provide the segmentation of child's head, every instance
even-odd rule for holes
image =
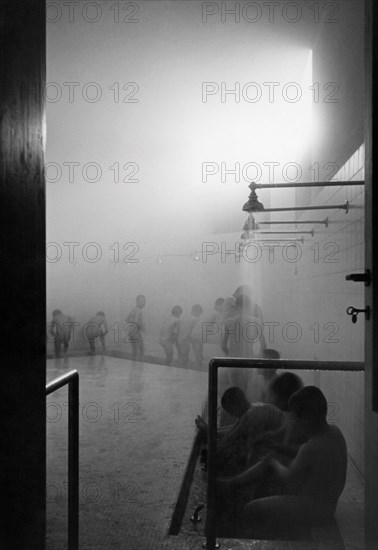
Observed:
[[[235,307],[237,311],[241,312],[251,312],[252,310],[252,305],[251,298],[247,295],[241,294],[236,297],[235,303]]]
[[[239,418],[244,414],[249,407],[249,404],[247,400],[243,391],[238,387],[231,387],[225,391],[221,399],[221,404],[223,408],[230,414]]]
[[[142,308],[144,308],[146,303],[146,299],[144,295],[138,295],[136,299],[136,303],[137,307]]]
[[[246,295],[249,297],[251,296],[252,292],[252,290],[250,286],[246,285],[240,285],[235,291],[232,295],[236,298],[241,295]]]
[[[271,359],[280,359],[280,354],[277,350],[270,348],[266,348],[263,352],[263,354],[264,358]]]
[[[221,312],[222,306],[224,302],[224,298],[219,298],[215,301],[214,308],[215,310],[219,312]]]
[[[183,309],[179,306],[177,305],[173,307],[171,311],[172,316],[179,318],[183,312]]]
[[[327,402],[324,395],[319,388],[312,386],[307,386],[294,393],[291,397],[290,396],[288,407],[294,421],[302,432],[307,435],[315,433],[326,424],[327,408]]]
[[[263,376],[265,380],[271,380],[276,374],[277,368],[258,368],[258,374],[262,375]],[[279,352],[275,350],[270,348],[266,348],[263,352],[263,357],[267,359],[280,359],[280,354]]]
[[[100,317],[105,318],[105,313],[102,311],[98,311],[96,314],[97,317]]]
[[[269,384],[268,393],[269,397],[268,400],[283,411],[288,411],[288,403],[291,396],[303,387],[303,383],[300,377],[293,373],[289,372],[285,372],[273,378]]]
[[[59,315],[62,315],[62,311],[58,309],[57,309],[52,312],[52,316],[55,317]]]
[[[191,313],[193,316],[198,317],[202,314],[203,310],[201,306],[202,305],[196,304],[192,306]]]

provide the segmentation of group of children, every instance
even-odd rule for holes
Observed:
[[[327,423],[327,402],[321,390],[314,386],[303,386],[302,380],[293,373],[286,372],[270,378],[264,402],[250,403],[241,389],[237,387],[227,388],[221,399],[222,408],[237,420],[233,425],[219,428],[217,448],[217,518],[220,523],[235,525],[249,538],[277,538],[290,536],[298,528],[308,528],[327,524],[334,515],[338,500],[345,486],[347,465],[347,452],[345,440],[338,427]],[[196,425],[206,438],[208,426],[201,417],[196,417]]]
[[[74,328],[77,324],[73,318],[63,314],[61,310],[57,309],[52,312],[52,320],[48,326],[48,334],[52,339],[54,343],[54,350],[56,358],[59,358],[68,351],[69,343],[74,333]],[[108,327],[104,311],[98,311],[94,316],[89,319],[84,328],[84,333],[89,345],[89,355],[95,355],[96,340],[99,339],[103,350],[106,350],[105,341],[105,337],[108,332]]]
[[[203,343],[200,317],[203,312],[203,308],[198,303],[192,306],[190,315],[180,319],[184,309],[177,305],[172,308],[171,315],[163,324],[160,334],[159,343],[163,347],[166,358],[166,364],[171,366],[174,354],[174,349],[177,349],[178,359],[178,366],[183,368],[187,367],[191,348],[193,349],[197,366],[201,368],[203,359]]]
[[[200,371],[203,367],[204,343],[213,346],[213,355],[223,354],[235,357],[262,357],[266,346],[263,331],[262,312],[258,305],[253,303],[250,297],[251,289],[245,285],[237,288],[232,297],[226,298],[219,298],[215,301],[213,313],[205,319],[201,304],[196,304],[191,307],[190,315],[183,315],[183,308],[177,304],[172,308],[170,316],[163,322],[160,333],[159,342],[164,351],[166,364],[171,365],[177,350],[177,365],[182,368],[188,367],[191,350],[193,350],[196,366]],[[142,361],[144,356],[145,323],[143,311],[146,305],[146,297],[138,294],[135,307],[126,318],[124,342],[131,343],[133,360]],[[53,313],[51,322],[48,329],[49,336],[53,338],[56,357],[61,357],[62,353],[66,353],[74,332],[75,320],[56,309]],[[105,313],[100,310],[80,329],[89,346],[89,354],[94,356],[96,349],[96,340],[100,340],[103,351],[105,348],[105,336],[109,331]],[[230,374],[233,384],[246,387],[246,371],[233,370]]]
[[[63,314],[61,310],[57,309],[52,312],[52,320],[48,327],[48,335],[53,338],[55,355],[58,359],[67,352],[70,340],[73,337],[75,325],[78,325],[73,318]],[[146,303],[146,299],[144,295],[138,295],[136,299],[136,307],[129,314],[126,319],[127,333],[127,341],[131,343],[132,349],[132,355],[134,360],[142,360],[144,352],[144,344],[143,333],[145,329],[142,311]],[[105,338],[109,331],[105,313],[99,310],[82,328],[82,333],[89,345],[89,355],[95,355],[96,351],[96,341],[100,340],[103,351],[106,351]]]
[[[193,305],[189,316],[181,318],[183,311],[181,307],[177,305],[172,308],[171,315],[163,324],[160,335],[160,343],[165,352],[167,365],[171,365],[173,358],[175,348],[178,356],[178,367],[187,367],[191,348],[193,350],[196,364],[198,369],[202,369],[204,344],[214,345],[214,355],[222,355],[237,357],[263,357],[266,346],[263,328],[263,320],[261,308],[251,300],[251,289],[245,284],[236,289],[232,297],[226,298],[219,298],[215,301],[214,310],[208,318],[203,318],[203,308],[198,304]],[[246,386],[246,375],[245,371],[234,369],[230,374],[232,381],[235,385]]]

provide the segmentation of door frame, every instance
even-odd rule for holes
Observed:
[[[378,269],[378,215],[374,215],[378,208],[378,193],[373,184],[378,166],[378,84],[377,79],[378,57],[378,2],[374,0],[365,0],[365,74],[366,92],[365,115],[365,268],[370,270],[372,274],[370,285],[365,288],[365,304],[371,308],[370,318],[365,320],[365,457],[365,543],[367,549],[376,550],[378,546],[378,375],[377,367],[378,353],[378,317],[375,312],[378,312],[378,292],[374,292],[375,273]]]

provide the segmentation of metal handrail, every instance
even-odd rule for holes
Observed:
[[[69,550],[79,550],[79,375],[77,370],[72,370],[48,383],[46,386],[46,396],[68,384],[68,401],[69,405],[68,414],[68,517],[68,546]]]
[[[219,547],[216,541],[215,524],[216,484],[216,467],[217,425],[217,404],[218,382],[218,368],[258,368],[262,369],[267,368],[301,370],[344,371],[353,371],[355,372],[364,371],[364,362],[356,362],[309,361],[295,360],[269,359],[256,359],[232,358],[214,358],[210,360],[209,365],[208,400],[208,477],[206,541],[202,546],[210,550]]]

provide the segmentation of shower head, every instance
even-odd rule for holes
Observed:
[[[255,189],[255,185],[257,185],[253,182],[248,186],[251,190],[251,192],[249,196],[249,200],[244,204],[242,210],[250,213],[253,212],[260,212],[265,210],[264,206],[260,201],[259,203],[258,198]]]

